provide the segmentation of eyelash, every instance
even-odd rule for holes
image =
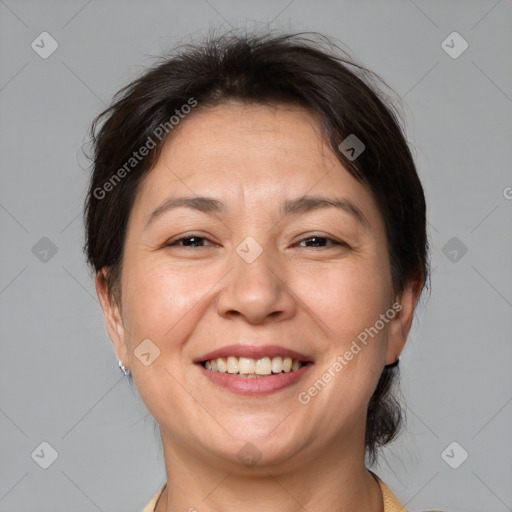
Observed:
[[[185,237],[182,237],[173,241],[168,242],[165,247],[171,247],[175,246],[182,247],[190,247],[197,248],[197,246],[192,246],[178,245],[178,243],[183,241],[192,239],[194,238],[204,240],[208,240],[206,237],[194,234],[192,234]],[[331,246],[343,246],[349,248],[349,246],[347,243],[336,240],[332,238],[318,235],[311,235],[299,241],[299,243],[309,240],[316,239],[322,239],[332,242]],[[318,248],[326,248],[329,246],[322,246]],[[305,248],[311,248],[310,246]]]

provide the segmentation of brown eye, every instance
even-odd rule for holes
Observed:
[[[305,238],[299,242],[301,244],[305,242],[313,241],[313,245],[309,245],[305,247],[317,247],[340,246],[348,246],[347,244],[328,237],[318,236],[315,235]]]
[[[190,235],[188,236],[179,238],[166,244],[167,247],[173,246],[190,247],[201,247],[203,242],[208,240],[208,238],[197,235]]]

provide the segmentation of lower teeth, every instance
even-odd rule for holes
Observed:
[[[242,378],[257,378],[273,376],[282,374],[283,373],[293,373],[298,370],[292,370],[288,372],[284,372],[272,373],[263,375],[257,374],[243,374],[237,373],[221,372],[215,371],[215,373],[224,373],[230,375],[231,375]],[[304,366],[303,364],[299,369],[300,371]],[[214,371],[212,370],[208,370],[212,372]]]

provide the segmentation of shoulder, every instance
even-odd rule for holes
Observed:
[[[374,473],[371,470],[370,472],[379,484],[382,493],[384,505],[384,512],[407,512],[406,508],[402,505],[386,484]],[[426,512],[445,512],[447,511],[433,510],[423,511]]]
[[[160,489],[158,491],[144,508],[141,512],[154,512],[155,510],[156,505],[166,485],[166,483],[164,483]]]

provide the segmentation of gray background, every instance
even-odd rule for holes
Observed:
[[[0,0],[0,54],[1,161],[0,224],[2,240],[0,284],[0,512],[138,511],[164,482],[165,475],[159,437],[155,438],[154,423],[137,394],[120,372],[95,294],[93,280],[84,263],[81,209],[88,179],[87,162],[81,153],[91,120],[109,101],[114,93],[182,37],[206,32],[209,26],[267,26],[292,30],[316,30],[344,41],[353,56],[381,75],[404,100],[406,126],[427,196],[432,247],[432,295],[421,304],[401,364],[401,387],[407,406],[407,430],[387,451],[375,470],[410,511],[438,508],[452,512],[499,512],[512,510],[512,414],[511,339],[512,315],[511,161],[512,109],[512,1],[279,1],[235,2],[231,0],[186,1],[28,1]],[[30,45],[45,30],[60,44],[50,58],[42,59]],[[42,469],[30,455],[45,440],[58,452],[58,459],[47,469]],[[449,57],[440,44],[455,30],[470,44],[459,58]],[[470,454],[456,470],[444,462],[460,463],[462,451],[458,446],[443,461],[442,452],[454,440]],[[58,252],[44,254],[37,244],[43,236],[51,240]]]

